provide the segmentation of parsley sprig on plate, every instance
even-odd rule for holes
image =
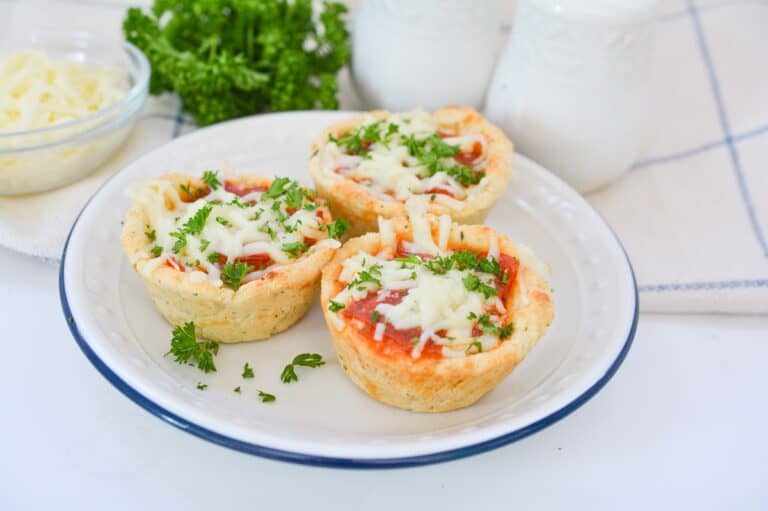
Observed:
[[[299,366],[315,368],[319,367],[325,364],[325,362],[320,354],[314,353],[303,353],[294,357],[292,362],[286,365],[281,375],[281,381],[284,383],[289,383],[298,381],[298,376],[295,371],[295,366]]]
[[[215,372],[216,368],[214,362],[214,357],[218,352],[219,347],[218,343],[211,341],[198,341],[196,335],[196,330],[194,322],[188,322],[183,325],[174,327],[172,332],[171,349],[164,355],[172,354],[176,362],[181,363],[196,363],[197,367],[205,373]]]

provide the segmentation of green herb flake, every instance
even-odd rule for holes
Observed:
[[[293,242],[291,243],[286,243],[281,246],[282,250],[287,253],[291,255],[292,258],[296,258],[306,251],[309,248],[302,242]]]
[[[181,326],[175,326],[172,332],[171,349],[164,355],[172,354],[177,363],[181,363],[196,362],[199,369],[206,373],[215,372],[216,368],[213,359],[218,352],[219,344],[212,341],[206,341],[198,342],[196,336],[195,326],[193,322],[188,322]]]
[[[168,236],[175,238],[176,240],[172,248],[173,253],[177,254],[186,247],[187,243],[186,235],[182,232],[178,231],[170,232]]]
[[[328,308],[330,312],[336,313],[345,308],[345,304],[337,302],[333,300],[331,300],[330,299]]]
[[[206,184],[213,190],[217,190],[221,185],[217,177],[218,173],[210,170],[206,170],[203,174],[202,180]]]
[[[182,228],[182,232],[195,235],[201,233],[205,225],[207,219],[212,210],[213,204],[208,203],[195,212],[195,214],[186,221]]]
[[[156,245],[151,249],[151,253],[155,258],[160,256],[162,254],[163,250],[162,246]]]
[[[482,343],[478,340],[475,340],[471,342],[471,344],[467,347],[466,352],[469,353],[474,347],[476,350],[476,352],[481,352],[483,351],[482,347]]]
[[[208,385],[200,382],[198,382],[196,388],[201,391],[206,390],[208,387]]]
[[[276,399],[275,395],[259,390],[258,395],[263,403],[267,403],[276,401]]]
[[[335,239],[339,239],[347,232],[349,228],[349,224],[347,220],[343,219],[338,219],[327,225],[328,233],[330,237]]]
[[[325,364],[325,362],[320,354],[314,353],[302,353],[304,354],[297,355],[290,364],[286,365],[281,375],[281,381],[284,383],[289,383],[298,381],[298,376],[295,371],[295,366],[299,366],[315,368],[319,367]]]
[[[241,285],[241,281],[246,275],[254,270],[254,268],[246,263],[240,262],[233,263],[227,262],[224,266],[222,270],[221,278],[224,284],[237,291]]]
[[[249,379],[254,378],[254,373],[252,368],[250,367],[248,362],[246,362],[243,369],[242,377],[245,379]]]

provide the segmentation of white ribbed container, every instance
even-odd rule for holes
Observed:
[[[509,134],[518,150],[558,174],[580,191],[588,192],[606,185],[622,175],[643,152],[648,138],[649,82],[649,59],[652,42],[652,27],[650,22],[659,0],[603,0],[586,2],[578,0],[519,0],[513,32],[498,63],[486,102],[485,114]]]
[[[480,108],[493,71],[502,35],[495,2],[468,0],[360,0],[352,29],[352,56],[351,69],[354,86],[367,108],[386,108],[397,112],[420,106],[432,110],[451,104]]]

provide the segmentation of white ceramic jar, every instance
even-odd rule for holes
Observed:
[[[518,150],[558,174],[580,191],[588,192],[606,185],[624,173],[643,152],[648,138],[649,82],[649,60],[652,41],[651,19],[659,0],[519,0],[513,31],[496,69],[486,102],[485,114],[509,134]]]
[[[497,58],[502,33],[495,2],[470,0],[360,0],[352,29],[352,55],[351,68],[353,84],[367,108],[384,108],[396,111],[408,110],[419,106],[431,110],[450,104],[480,108]]]

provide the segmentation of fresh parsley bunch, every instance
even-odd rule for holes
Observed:
[[[155,95],[167,92],[177,92],[185,108],[200,126],[233,118],[271,110],[338,109],[336,74],[349,58],[348,33],[342,15],[348,10],[341,3],[325,0],[318,18],[313,17],[312,0],[154,0],[150,14],[136,8],[129,8],[122,26],[126,39],[144,52],[153,67],[149,91]]]

